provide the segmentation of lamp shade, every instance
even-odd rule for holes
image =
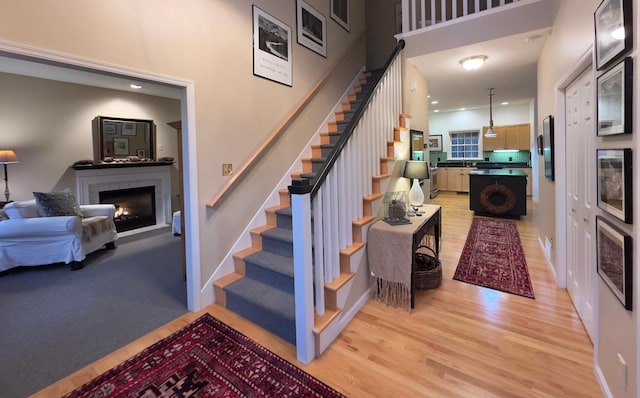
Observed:
[[[12,150],[0,150],[0,164],[20,163],[14,151]]]
[[[404,172],[403,173],[403,177],[413,179],[424,179],[429,178],[429,171],[428,167],[427,162],[423,161],[416,161],[408,160],[405,164]]]

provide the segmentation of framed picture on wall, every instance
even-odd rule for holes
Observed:
[[[429,135],[428,138],[428,147],[429,151],[442,151],[442,135]]]
[[[297,39],[298,43],[325,57],[327,56],[326,25],[326,20],[324,16],[304,1],[302,0],[296,0],[297,12]]]
[[[350,31],[350,13],[349,0],[331,0],[331,17],[336,23],[342,27],[347,31]]]
[[[631,149],[597,149],[597,203],[598,207],[628,224],[632,224],[632,210],[633,206],[632,199],[632,190],[631,156],[632,154]]]
[[[633,41],[632,18],[632,0],[603,0],[594,13],[595,41],[596,66],[598,70],[602,70],[615,60],[617,56],[632,48]]]
[[[543,121],[543,151],[544,169],[545,177],[554,182],[555,176],[554,169],[555,165],[554,158],[554,119],[552,115],[548,115]]]
[[[626,58],[608,71],[597,78],[597,135],[601,136],[630,133],[632,132],[632,113],[633,109],[632,105],[633,99],[632,75],[633,71],[632,58],[627,56]]]
[[[253,74],[285,85],[292,86],[291,33],[291,28],[279,20],[254,5],[252,6],[253,16]]]
[[[596,216],[597,272],[601,278],[615,296],[627,310],[632,310],[632,295],[633,277],[632,254],[632,237],[626,233],[602,216]]]

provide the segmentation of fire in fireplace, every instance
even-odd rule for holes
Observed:
[[[146,187],[141,187],[104,191],[99,192],[99,203],[111,203],[115,205],[116,209],[114,220],[118,233],[144,227],[156,225],[155,189],[152,185]]]

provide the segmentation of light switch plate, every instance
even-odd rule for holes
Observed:
[[[222,164],[222,175],[224,176],[228,176],[232,175],[232,164]]]

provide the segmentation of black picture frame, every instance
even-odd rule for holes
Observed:
[[[554,171],[555,167],[554,156],[554,117],[551,115],[549,115],[543,119],[543,135],[543,149],[544,171],[545,177],[554,182],[555,177],[555,173]]]
[[[597,206],[601,209],[614,216],[620,220],[628,224],[632,223],[633,196],[632,177],[632,150],[628,148],[623,149],[597,149],[596,154],[597,158],[596,162],[597,166]]]
[[[602,70],[609,66],[621,54],[632,48],[633,43],[632,14],[632,0],[603,0],[594,13],[595,46],[596,66],[597,70]]]
[[[597,272],[603,281],[615,296],[627,310],[632,311],[633,276],[632,251],[632,237],[628,234],[602,216],[596,216],[596,232]]]
[[[540,156],[542,156],[544,153],[544,146],[543,148],[544,142],[543,135],[541,134],[540,133],[537,137],[537,151]]]
[[[327,43],[326,18],[317,10],[303,0],[296,0],[297,42],[324,57],[327,57]]]
[[[292,88],[292,40],[291,27],[254,5],[252,6],[253,36],[253,74],[282,84]]]
[[[333,20],[348,32],[350,31],[350,0],[332,0],[330,5],[331,9],[330,15],[332,20]]]
[[[622,134],[628,134],[632,132],[633,90],[632,84],[633,78],[633,62],[631,57],[626,57],[616,65],[606,72],[597,78],[597,136],[604,136]]]

